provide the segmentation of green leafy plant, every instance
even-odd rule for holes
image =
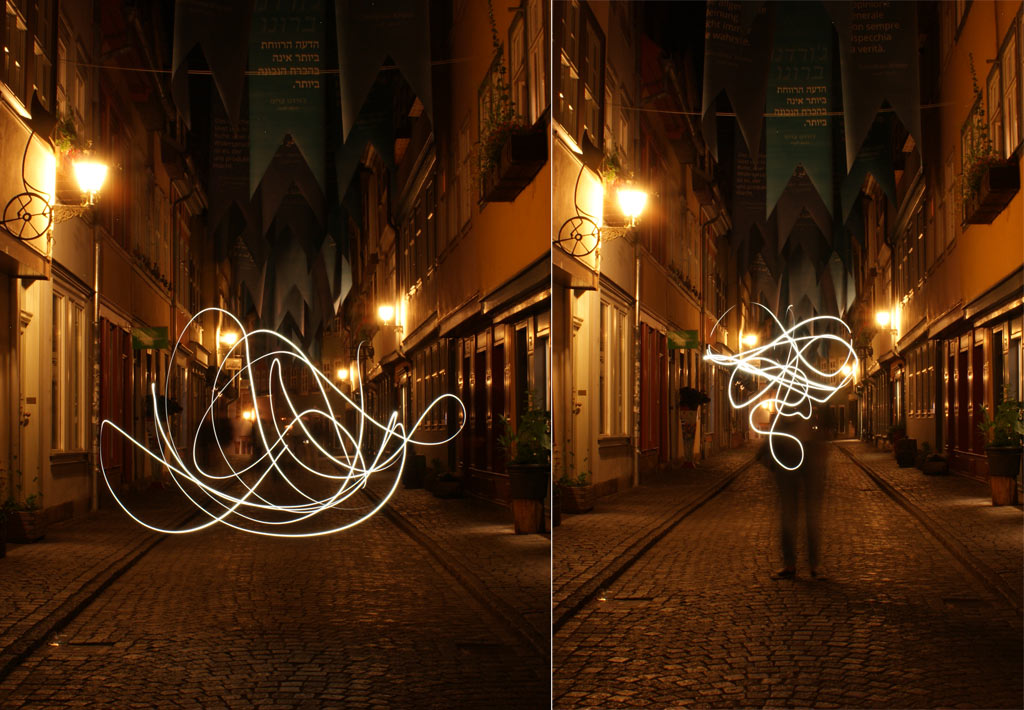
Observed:
[[[1024,407],[1019,400],[1004,400],[996,408],[993,416],[986,405],[982,407],[982,421],[978,426],[980,430],[984,432],[989,440],[989,445],[996,447],[1017,447],[1021,445],[1024,434],[1024,424],[1021,420],[1024,413]]]
[[[486,103],[486,112],[481,116],[480,141],[478,156],[480,176],[489,172],[500,163],[501,150],[511,135],[527,132],[530,128],[517,109],[512,97],[503,56],[503,46],[500,41],[495,20],[492,0],[488,0],[488,10],[494,55],[495,72],[492,85],[489,90],[489,99]]]
[[[963,159],[963,172],[961,180],[961,192],[963,201],[967,203],[976,198],[985,175],[992,166],[1003,163],[1002,159],[995,149],[988,131],[982,92],[979,86],[973,60],[973,54],[969,52],[969,65],[975,104],[968,118],[969,126]]]
[[[620,156],[617,150],[613,148],[610,152],[605,154],[602,161],[600,169],[600,173],[602,180],[606,186],[611,186],[615,184],[620,177],[626,177]]]
[[[588,472],[584,471],[573,477],[566,473],[558,480],[558,485],[566,487],[583,487],[589,485],[591,474]]]
[[[74,158],[88,147],[78,134],[74,120],[70,113],[66,113],[59,118],[54,130],[53,137],[53,143],[60,153],[70,158]]]
[[[509,417],[501,416],[503,431],[498,440],[499,444],[509,457],[512,464],[538,465],[548,463],[550,450],[549,414],[535,405],[531,396],[525,411],[520,415],[518,425],[514,427]]]
[[[696,409],[701,405],[710,402],[710,398],[704,393],[692,387],[682,387],[679,391],[679,406],[685,409]]]

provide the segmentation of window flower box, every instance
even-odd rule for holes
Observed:
[[[981,176],[977,191],[971,194],[966,206],[966,224],[991,224],[1004,209],[1020,189],[1020,169],[1016,163],[1001,162],[987,166]]]
[[[533,179],[547,160],[548,139],[546,122],[542,122],[540,126],[525,132],[508,134],[496,158],[482,174],[482,199],[486,202],[512,202],[518,195]]]

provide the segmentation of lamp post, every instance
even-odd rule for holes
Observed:
[[[632,484],[635,488],[639,483],[640,428],[641,364],[640,315],[640,267],[639,240],[635,234],[637,223],[647,203],[648,194],[634,185],[627,184],[620,187],[617,192],[617,197],[621,211],[628,220],[627,233],[631,235],[634,250],[635,272],[634,297],[634,334],[633,431],[633,461]]]

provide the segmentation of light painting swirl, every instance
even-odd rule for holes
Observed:
[[[774,460],[783,468],[791,471],[800,468],[804,459],[804,448],[799,439],[788,432],[776,429],[786,418],[799,417],[806,421],[811,417],[813,405],[826,403],[834,394],[851,382],[857,363],[856,354],[848,339],[822,330],[833,326],[849,334],[851,329],[841,319],[831,316],[815,316],[787,328],[763,305],[755,304],[765,310],[782,332],[772,341],[736,354],[717,353],[709,346],[703,359],[731,370],[728,389],[730,403],[735,409],[749,408],[748,420],[752,430],[768,437],[769,449]],[[836,343],[846,351],[846,357],[834,372],[823,371],[814,366],[805,354],[818,348],[823,343]],[[733,384],[740,373],[763,380],[765,385],[744,401],[737,401]],[[780,437],[796,443],[800,458],[795,465],[782,460],[776,450],[776,442]],[[770,427],[761,429],[754,419],[758,406],[772,411]],[[850,367],[848,374],[842,375],[845,367]]]
[[[333,534],[364,522],[384,506],[397,489],[410,445],[443,446],[459,435],[466,417],[465,405],[453,394],[443,394],[428,405],[407,432],[395,411],[386,422],[376,420],[363,406],[363,384],[356,369],[351,397],[331,381],[297,346],[280,333],[260,328],[248,333],[235,316],[219,308],[208,308],[196,314],[182,332],[186,333],[193,322],[208,312],[216,312],[235,323],[240,334],[217,368],[203,416],[183,456],[173,436],[167,386],[182,337],[174,344],[162,398],[157,396],[156,385],[150,386],[157,450],[153,451],[111,420],[101,422],[100,437],[108,426],[168,471],[174,484],[204,515],[197,524],[173,530],[148,523],[130,510],[111,483],[100,446],[100,469],[114,500],[138,523],[157,532],[179,534],[196,532],[218,524],[262,536],[301,538]],[[250,386],[254,457],[246,466],[234,468],[215,422],[215,405],[244,376]],[[434,407],[445,405],[453,399],[462,414],[456,433],[440,441],[417,440],[413,436]],[[295,401],[307,398],[289,394],[284,376],[286,365],[307,369],[319,393],[315,405]],[[387,471],[395,479],[374,504],[359,504],[352,499],[374,475]],[[260,383],[253,366],[265,360],[260,368],[268,374],[265,393],[256,389]],[[239,356],[243,367],[233,374],[224,370],[224,362]],[[253,357],[251,348],[261,341],[269,344],[267,353]],[[200,438],[204,426],[207,430],[210,451],[202,452]],[[323,442],[316,437],[325,430],[328,434]]]

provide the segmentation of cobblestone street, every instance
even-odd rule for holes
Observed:
[[[221,528],[159,541],[125,572],[12,669],[0,685],[1,707],[144,707],[547,708],[549,704],[549,661],[522,632],[516,633],[497,611],[435,558],[446,553],[424,547],[392,519],[381,513],[356,528],[327,537],[293,540],[261,538]],[[478,507],[467,501],[458,508],[473,511],[474,521],[489,520],[497,531],[488,541],[458,534],[465,513],[454,512],[433,531],[451,551],[475,543],[481,550],[501,537],[513,538],[510,524],[500,525],[508,511]],[[3,563],[13,570],[31,569],[30,556],[35,555],[59,577],[61,539],[75,537],[58,529],[43,542],[14,549]],[[543,557],[542,577],[547,578],[547,538],[535,536],[517,543],[532,559]],[[109,518],[75,523],[80,532],[105,525],[124,535],[123,523],[108,513]],[[448,503],[426,495],[416,505],[421,513]],[[482,563],[472,573],[496,587]],[[36,600],[26,599],[18,613],[27,613]],[[396,500],[424,491],[399,491]],[[544,610],[548,592],[533,605]]]
[[[554,707],[743,707],[756,706],[837,707],[1019,707],[1022,695],[1022,628],[1019,608],[964,567],[918,520],[890,498],[845,454],[832,450],[826,492],[823,549],[828,578],[811,580],[801,546],[796,581],[775,581],[769,575],[781,566],[774,484],[767,469],[757,464],[744,469],[724,490],[694,510],[565,621],[555,635]],[[1021,508],[985,506],[983,485],[955,477],[928,480],[913,468],[905,471],[944,490],[952,484],[972,487],[975,528],[1014,530],[1007,555],[1019,578]],[[568,586],[572,571],[558,566],[562,545],[571,545],[573,518],[555,538],[555,589]],[[946,526],[969,526],[966,517],[945,516]],[[625,500],[616,505],[619,515],[630,507]]]

